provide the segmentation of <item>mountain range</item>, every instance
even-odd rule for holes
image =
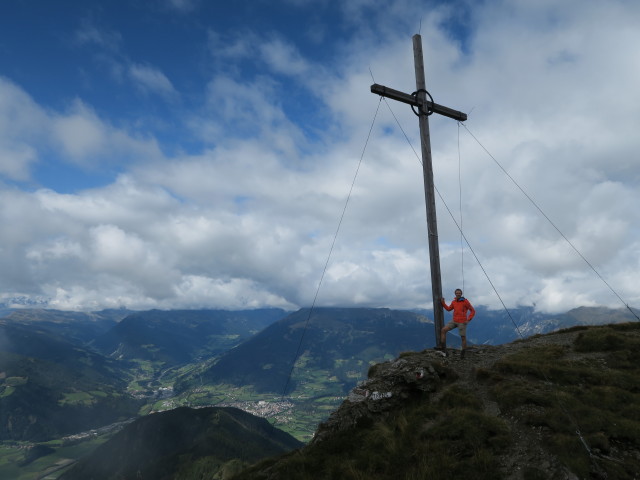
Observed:
[[[470,323],[467,331],[468,343],[478,345],[483,344],[498,345],[526,338],[538,334],[548,333],[560,329],[580,325],[597,325],[609,323],[617,323],[635,321],[640,314],[640,309],[613,309],[605,307],[579,307],[563,313],[550,313],[538,312],[532,306],[492,310],[481,305],[475,307],[476,311],[475,319]],[[449,341],[452,345],[461,346],[455,330],[449,336]],[[431,311],[421,310],[413,310],[431,318]],[[445,324],[451,317],[445,311]]]
[[[213,366],[198,374],[198,381],[209,383],[229,383],[235,385],[251,385],[259,392],[290,393],[308,376],[304,372],[326,371],[328,376],[334,377],[339,392],[345,393],[356,383],[359,373],[363,374],[370,362],[383,360],[386,355],[395,356],[401,351],[420,349],[433,345],[434,333],[433,324],[425,317],[413,312],[382,309],[317,308],[312,312],[308,309],[302,309],[274,323],[243,343],[223,354]],[[190,387],[188,382],[178,385],[178,390]]]
[[[102,354],[122,360],[139,359],[161,362],[165,367],[198,360],[220,354],[237,345],[287,314],[284,310],[274,308],[240,311],[210,310],[175,310],[167,311],[155,310],[132,313],[124,318],[110,329],[93,340],[92,347]]]
[[[140,361],[156,360],[158,370],[189,361],[203,354],[213,355],[236,345],[286,313],[282,310],[272,309],[238,312],[212,310],[164,312],[160,311],[130,312],[119,310],[85,313],[35,309],[14,311],[0,321],[0,440],[19,440],[42,441],[91,429],[137,416],[145,403],[144,399],[134,398],[127,390],[130,383],[141,374]],[[144,366],[151,380],[155,374],[154,365]]]
[[[0,319],[7,324],[18,324],[46,332],[79,345],[84,345],[90,342],[100,335],[108,331],[115,326],[124,318],[133,312],[124,309],[112,310],[104,310],[97,312],[79,312],[32,308],[34,309],[13,309]]]
[[[205,386],[217,395],[229,388],[248,388],[248,393],[286,395],[293,411],[307,409],[303,414],[312,419],[325,420],[343,398],[351,395],[379,363],[401,357],[409,352],[428,352],[435,343],[433,323],[419,312],[378,309],[320,308],[290,313],[279,310],[240,312],[210,311],[164,311],[132,312],[117,310],[85,314],[47,310],[15,311],[0,320],[0,416],[2,440],[40,442],[135,417],[148,411],[150,398],[132,397],[132,385],[152,384],[173,385],[174,393],[188,399]],[[488,311],[479,306],[477,316],[469,328],[469,340],[479,351],[508,337],[524,338],[568,326],[624,322],[634,319],[627,310],[581,308],[559,315],[542,315],[530,309],[515,309],[509,313]],[[31,448],[31,459],[51,455],[49,446],[41,444],[41,448]],[[449,346],[457,346],[457,336],[449,335]],[[264,396],[257,396],[254,403],[263,402]],[[0,457],[0,477],[3,471]]]

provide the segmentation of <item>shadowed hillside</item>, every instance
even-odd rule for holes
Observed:
[[[161,362],[166,366],[179,364],[219,354],[231,348],[286,315],[285,311],[276,308],[239,311],[211,310],[174,310],[168,311],[154,310],[130,314],[107,332],[95,339],[92,346],[105,355],[124,360],[139,359]]]
[[[96,337],[108,331],[131,312],[123,309],[113,310],[104,310],[96,312],[84,312],[64,311],[48,309],[19,309],[12,312],[0,320],[13,325],[21,325],[42,331],[67,340],[78,345],[83,345],[90,342]]]
[[[309,309],[302,309],[271,325],[258,334],[222,356],[214,366],[198,375],[197,379],[183,381],[177,388],[184,389],[203,381],[211,383],[227,383],[235,385],[252,385],[257,391],[281,393],[287,382],[296,353],[300,344],[295,374],[288,382],[288,392],[295,390],[297,384],[304,379],[304,370],[327,370],[341,386],[346,386],[344,393],[355,384],[352,372],[365,371],[370,360],[382,361],[388,353],[394,356],[403,350],[418,349],[434,345],[434,328],[427,318],[412,312],[385,309],[349,308],[316,308],[309,319]]]
[[[434,350],[404,353],[396,360],[372,366],[367,382],[352,390],[347,399],[318,429],[312,442],[299,451],[262,462],[239,475],[234,479],[415,479],[419,478],[540,480],[545,479],[637,479],[640,472],[640,364],[637,353],[640,349],[640,322],[596,327],[579,327],[500,346],[476,346],[463,359],[457,350],[444,357]]]
[[[128,375],[116,362],[80,347],[37,327],[20,324],[8,324],[0,319],[0,426],[0,440],[30,440],[41,441],[119,421],[136,415],[141,404],[124,392]]]
[[[289,435],[273,427],[265,420],[233,408],[212,408],[192,409],[184,407],[169,411],[146,416],[129,425],[60,477],[63,480],[112,480],[141,478],[159,480],[167,480],[181,478],[228,478],[230,473],[239,471],[242,467],[266,457],[272,456],[300,447],[301,443]]]

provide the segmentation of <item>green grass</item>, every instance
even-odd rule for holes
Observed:
[[[435,478],[461,479],[472,478],[481,480],[498,478],[497,456],[507,448],[509,439],[507,426],[499,419],[485,415],[473,393],[459,388],[448,388],[437,405],[418,399],[409,402],[404,409],[393,412],[377,421],[366,419],[351,429],[334,434],[330,441],[314,444],[301,451],[287,455],[277,462],[270,460],[241,474],[238,479],[250,479],[258,471],[271,463],[274,469],[275,478],[299,480],[316,479],[412,479]]]
[[[236,405],[240,408],[251,407],[261,401],[280,404],[285,401],[290,403],[294,406],[290,410],[266,417],[270,422],[280,429],[292,435],[299,440],[306,442],[311,439],[319,423],[327,418],[340,404],[343,400],[342,390],[339,383],[331,381],[327,371],[300,372],[303,381],[299,382],[297,389],[285,398],[275,393],[259,393],[249,386],[239,387],[227,384],[211,385],[206,385],[192,391],[186,391],[177,396],[167,399],[160,399],[144,406],[140,409],[140,414],[144,415],[154,411],[161,411],[180,406],[189,406],[193,407],[204,406]]]
[[[60,462],[71,460],[76,460],[89,453],[108,439],[111,435],[104,435],[84,442],[69,446],[62,446],[60,441],[55,441],[44,443],[55,449],[55,452],[40,458],[25,466],[20,466],[25,456],[25,449],[28,443],[10,443],[6,442],[0,445],[0,478],[4,479],[19,480],[33,480],[40,477],[44,472],[54,467]],[[46,477],[54,479],[59,477],[66,469],[62,469]]]
[[[25,385],[28,381],[28,377],[6,377],[4,378],[0,378],[0,398],[9,396],[14,393],[17,386]]]
[[[475,378],[487,383],[502,412],[540,431],[544,438],[543,445],[579,478],[600,478],[635,479],[640,469],[640,458],[629,456],[612,460],[620,450],[640,449],[640,365],[636,357],[640,349],[640,324],[620,324],[611,326],[573,329],[577,334],[574,346],[551,345],[529,346],[498,361],[493,369],[477,369]],[[420,478],[475,479],[497,479],[502,475],[496,458],[508,452],[512,441],[509,427],[501,418],[485,414],[476,393],[453,385],[444,388],[438,402],[408,401],[402,410],[397,410],[375,420],[365,416],[352,428],[332,435],[329,440],[311,444],[302,450],[277,459],[268,460],[243,472],[237,479],[250,479],[269,466],[271,478],[300,480],[315,479],[416,479]],[[523,480],[541,480],[545,478],[544,469],[529,465],[522,472]],[[369,377],[376,376],[383,367],[379,364],[369,367]],[[571,350],[587,356],[577,358]]]
[[[28,382],[28,378],[26,377],[8,377],[4,380],[4,384],[11,387],[19,386],[24,385]]]
[[[254,403],[259,401],[272,402],[280,402],[286,400],[295,406],[289,411],[267,418],[276,426],[304,442],[310,440],[319,423],[327,418],[342,402],[345,396],[344,381],[352,383],[355,378],[364,377],[365,364],[359,359],[344,359],[336,361],[340,367],[339,371],[312,369],[304,369],[309,360],[308,356],[302,355],[298,360],[296,369],[292,378],[292,383],[297,384],[296,389],[284,398],[277,393],[258,393],[253,388],[221,384],[215,385],[206,385],[182,393],[171,399],[171,408],[179,405],[200,406],[247,402]],[[146,412],[152,410],[164,410],[170,407],[164,400],[159,400],[150,407],[146,407],[141,411]],[[360,365],[358,370],[354,370],[355,366]]]
[[[0,386],[0,398],[9,396],[15,392],[15,387],[9,386]]]
[[[94,396],[87,392],[67,392],[62,399],[57,402],[62,406],[67,405],[90,405],[94,403]]]
[[[19,480],[21,473],[21,469],[18,465],[24,457],[24,452],[20,449],[25,447],[26,443],[14,443],[8,444],[9,443],[0,445],[0,478],[13,479]]]
[[[577,352],[590,354],[588,358],[578,361],[572,360],[568,348],[552,345],[524,349],[518,353],[503,358],[497,363],[495,372],[479,372],[479,377],[492,383],[492,390],[502,410],[517,416],[529,425],[542,428],[548,436],[547,444],[550,452],[556,455],[580,478],[589,477],[592,472],[604,472],[611,478],[632,479],[640,469],[640,458],[628,458],[622,465],[604,458],[618,445],[631,444],[636,448],[640,447],[640,367],[637,357],[640,346],[640,323],[594,327],[580,331],[573,346]]]

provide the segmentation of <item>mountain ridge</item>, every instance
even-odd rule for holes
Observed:
[[[385,314],[389,317],[386,321],[388,330],[382,329],[377,333],[381,334],[382,339],[373,343],[382,343],[387,342],[387,348],[391,345],[390,341],[394,336],[417,337],[417,343],[413,346],[405,344],[402,348],[399,344],[387,349],[386,357],[380,359],[395,359],[399,354],[401,359],[404,355],[400,352],[415,351],[420,351],[425,347],[433,346],[433,323],[426,318],[417,316],[414,312],[409,315],[405,313],[421,330],[416,334],[409,334],[410,330],[405,330],[407,323],[401,328],[401,323],[395,321],[398,317],[394,317],[396,311],[385,309],[316,309],[321,314],[331,316],[331,314],[339,311],[346,316],[350,313],[358,313],[348,322],[344,322],[341,326],[339,316],[335,316],[327,321],[314,324],[315,319],[311,317],[311,332],[316,332],[308,335],[302,345],[301,354],[295,365],[294,377],[303,382],[310,382],[309,376],[315,376],[314,357],[320,350],[315,350],[306,345],[306,341],[311,340],[314,344],[315,338],[329,340],[327,346],[320,349],[322,354],[335,352],[337,341],[344,343],[346,347],[347,356],[342,355],[331,360],[319,358],[317,366],[327,367],[319,373],[326,378],[334,373],[338,383],[343,387],[349,386],[344,381],[352,382],[352,386],[344,392],[332,386],[324,393],[329,396],[336,396],[336,401],[340,401],[338,395],[343,396],[354,393],[349,391],[361,377],[353,374],[354,369],[362,370],[363,378],[366,378],[367,362],[363,361],[365,351],[367,355],[378,345],[370,345],[366,348],[357,348],[348,342],[353,339],[353,328],[358,326],[354,324],[359,314],[360,322],[367,316],[373,313],[384,319]],[[73,355],[77,355],[81,352],[76,347],[68,342],[70,338],[80,338],[70,330],[65,333],[64,328],[60,331],[66,336],[51,335],[51,332],[56,331],[55,320],[52,324],[47,316],[55,314],[50,311],[45,316],[41,317],[45,323],[38,321],[28,322],[23,318],[18,324],[26,338],[32,338],[25,335],[37,335],[41,339],[35,343],[23,341],[22,345],[32,354],[36,354],[38,350],[37,343],[44,339],[66,343]],[[541,328],[555,328],[563,322],[592,322],[605,317],[615,321],[622,319],[627,312],[616,310],[612,311],[606,309],[594,311],[590,306],[583,309],[579,309],[549,319]],[[510,320],[506,319],[502,323],[489,320],[489,315],[476,320],[471,324],[469,332],[473,334],[480,333],[487,336],[491,335],[503,328],[509,327]],[[24,380],[28,375],[19,374],[15,375],[10,374],[4,378],[0,378],[0,385],[3,389],[0,401],[5,401],[15,395],[18,390],[25,388]],[[309,310],[302,310],[291,315],[298,315],[288,324],[286,332],[294,334],[290,336],[289,343],[291,347],[296,347],[304,328]],[[282,369],[285,375],[291,371],[291,364],[286,362],[293,361],[294,348],[289,352],[284,350],[276,343],[271,343],[270,348],[277,351],[282,357]],[[72,365],[87,365],[87,359],[93,358],[85,352],[78,356],[78,361],[71,361]],[[90,398],[81,396],[79,391],[68,397],[69,400],[82,402]],[[107,372],[114,364],[113,359],[104,358],[100,360],[89,360],[96,365],[103,361],[108,365]],[[265,373],[274,368],[273,364],[269,369],[262,369],[262,366],[268,366],[272,362],[265,361],[259,366],[258,374],[264,376]],[[363,340],[371,341],[372,334],[367,332],[367,322],[363,321]],[[456,335],[449,335],[449,344],[453,346],[457,345]],[[273,384],[277,385],[276,391],[281,394],[282,388],[279,384],[284,376]],[[34,399],[47,399],[48,397],[32,392]],[[9,412],[14,408],[5,403],[3,407],[3,412]],[[4,352],[6,356],[1,363],[6,366],[8,356],[16,354]],[[483,350],[485,346],[476,344],[474,348],[479,352]],[[325,402],[322,408],[328,413],[329,402]],[[3,317],[0,321],[0,326],[10,321]],[[49,353],[50,358],[57,351],[54,347]],[[32,438],[34,440],[48,438],[40,435]],[[24,418],[28,419],[29,412],[24,410]],[[481,333],[486,327],[490,327],[488,333]],[[335,341],[331,340],[332,333],[336,333]],[[32,357],[20,357],[22,362]],[[312,423],[309,432],[314,428],[317,423]],[[2,332],[0,332],[0,346],[3,338]],[[122,415],[115,415],[113,419],[119,419]],[[3,426],[7,426],[6,417],[3,421]],[[53,404],[61,399],[52,399]],[[85,388],[80,385],[75,385],[79,389]],[[254,363],[252,368],[255,369],[258,364]],[[523,317],[529,314],[523,311]],[[64,327],[64,322],[61,318],[62,327]],[[94,390],[90,386],[87,391]],[[69,356],[70,360],[77,357]],[[106,423],[113,420],[105,419]],[[631,410],[630,415],[636,414]],[[493,372],[491,378],[496,377]],[[35,381],[36,376],[30,378]],[[308,401],[315,401],[313,397]],[[508,392],[511,397],[513,392]],[[11,425],[16,425],[14,420]],[[455,358],[455,350],[452,358]],[[590,316],[590,312],[595,314]],[[335,328],[336,332],[331,332]],[[14,361],[13,356],[10,361]],[[321,315],[320,319],[325,318]],[[513,329],[513,323],[510,328]]]
[[[77,345],[62,337],[56,336],[47,331],[0,319],[0,337],[2,344],[0,351],[0,426],[0,440],[46,440],[56,435],[74,433],[79,430],[96,427],[135,415],[141,403],[121,393],[126,387],[127,373],[114,361]]]
[[[128,315],[106,332],[94,339],[92,346],[106,356],[124,359],[134,358],[162,362],[169,366],[196,360],[200,356],[212,356],[222,353],[286,315],[286,311],[279,309],[261,309],[242,311],[234,311],[205,309],[203,310],[153,310],[133,313]]]
[[[212,407],[197,409],[182,407],[172,410],[145,416],[128,425],[108,441],[61,476],[60,480],[79,480],[96,479],[107,480],[125,478],[152,478],[156,480],[170,480],[187,476],[201,478],[215,478],[222,472],[226,478],[231,471],[239,471],[242,465],[247,465],[267,457],[298,448],[303,444],[291,436],[271,426],[267,421],[237,409],[228,407]]]
[[[426,317],[413,312],[384,309],[317,308],[312,311],[308,309],[301,309],[272,324],[245,342],[223,354],[215,364],[207,370],[197,375],[209,383],[251,384],[260,392],[281,393],[286,385],[288,393],[295,389],[300,380],[291,376],[293,361],[298,365],[298,371],[303,368],[331,369],[341,382],[350,385],[354,382],[349,373],[366,367],[366,362],[377,356],[381,358],[390,351],[399,351],[433,343],[434,332]],[[335,363],[338,359],[342,360],[338,368]],[[184,385],[177,389],[185,389]]]
[[[298,452],[262,462],[238,475],[234,479],[295,480],[341,478],[347,479],[428,478],[467,479],[472,471],[473,478],[519,480],[575,478],[611,478],[634,480],[640,471],[640,365],[635,354],[640,347],[640,322],[587,327],[582,326],[497,346],[481,345],[472,347],[462,358],[459,350],[450,349],[447,357],[436,351],[405,352],[396,359],[370,367],[367,381],[352,390],[347,398],[318,429],[312,441]]]

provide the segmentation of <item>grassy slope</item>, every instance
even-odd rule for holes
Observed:
[[[456,352],[443,360],[432,352],[403,355],[408,365],[452,369],[456,375],[445,375],[432,392],[413,389],[411,394],[381,410],[370,400],[358,403],[346,401],[320,432],[322,438],[297,452],[259,464],[239,475],[236,479],[360,479],[467,478],[482,479],[517,478],[526,480],[564,478],[568,470],[580,478],[634,479],[640,471],[640,363],[636,357],[640,346],[640,323],[589,327],[580,327],[498,347],[477,347],[462,360]],[[404,386],[402,377],[384,378],[385,372],[372,369],[371,385],[384,381]],[[349,415],[359,420],[350,424]]]
[[[124,478],[151,478],[161,480],[180,478],[204,478],[207,468],[209,479],[230,460],[237,460],[244,463],[251,462],[295,448],[302,445],[292,437],[270,426],[268,422],[234,408],[214,408],[198,409],[180,408],[174,410],[143,417],[130,424],[86,458],[82,460],[60,478],[72,480],[85,480],[89,478],[115,479]]]
[[[126,386],[127,373],[114,362],[45,332],[33,331],[23,325],[0,325],[0,334],[8,346],[25,354],[12,353],[8,348],[0,353],[0,424],[4,427],[0,431],[0,440],[27,440],[44,441],[81,430],[101,426],[136,414],[140,403],[121,393]]]

